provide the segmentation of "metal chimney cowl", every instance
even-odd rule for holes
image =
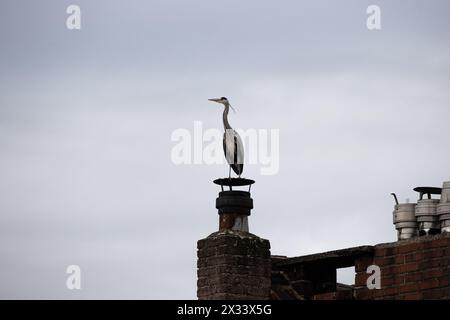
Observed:
[[[439,218],[440,224],[441,232],[450,232],[450,181],[446,181],[444,182],[443,183],[442,192],[440,202],[437,206],[437,213]]]
[[[219,231],[229,230],[249,232],[248,217],[251,213],[251,209],[253,209],[253,201],[250,195],[250,192],[237,190],[230,190],[228,191],[221,191],[216,201],[216,208],[218,209],[219,219]]]

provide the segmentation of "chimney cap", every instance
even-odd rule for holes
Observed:
[[[417,188],[412,189],[420,194],[419,200],[421,200],[423,199],[423,195],[426,194],[428,195],[428,199],[431,199],[431,195],[440,195],[442,192],[442,188],[436,187],[415,187]]]
[[[220,178],[213,181],[216,184],[222,186],[227,186],[231,187],[236,186],[245,186],[254,184],[255,182],[254,180],[243,178]]]

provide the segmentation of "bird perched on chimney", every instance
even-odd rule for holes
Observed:
[[[241,138],[237,132],[231,127],[228,121],[228,115],[230,107],[234,112],[235,111],[225,96],[220,98],[210,99],[207,100],[214,102],[219,103],[224,105],[223,118],[223,124],[225,132],[223,138],[223,147],[226,159],[230,167],[229,172],[229,178],[231,178],[231,169],[240,177],[243,171],[243,167],[244,153],[243,144]]]

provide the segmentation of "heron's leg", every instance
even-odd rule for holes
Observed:
[[[229,178],[231,181],[231,166],[229,166]],[[229,189],[231,191],[232,191],[232,187],[230,184]]]

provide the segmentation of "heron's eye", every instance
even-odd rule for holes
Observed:
[[[221,100],[227,100],[227,98],[225,97],[221,97]]]

